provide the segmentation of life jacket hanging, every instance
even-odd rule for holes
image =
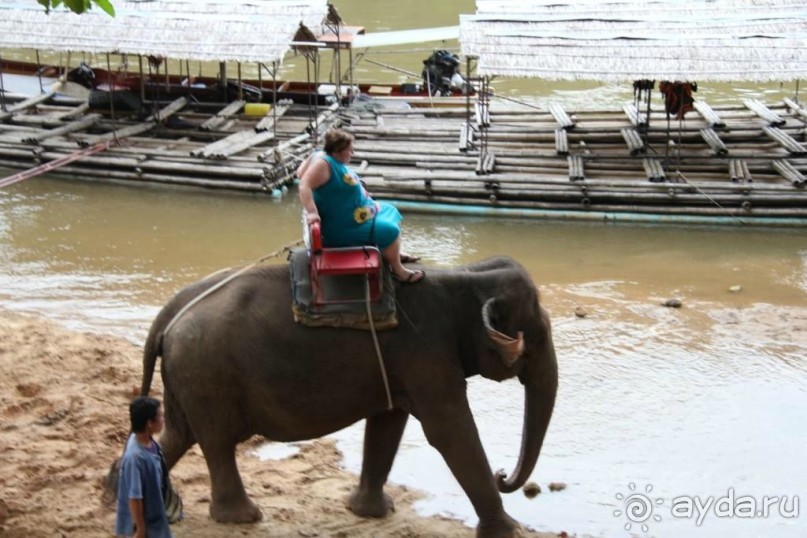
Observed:
[[[673,82],[667,81],[662,81],[659,85],[659,90],[664,96],[665,109],[668,118],[674,115],[677,120],[683,119],[686,113],[693,110],[694,99],[691,94],[697,91],[697,82],[683,82],[677,81]]]

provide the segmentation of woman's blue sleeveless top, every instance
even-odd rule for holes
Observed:
[[[331,173],[328,181],[313,191],[313,197],[322,221],[323,244],[327,247],[339,247],[369,245],[376,245],[383,250],[396,240],[400,232],[399,224],[402,218],[396,208],[389,204],[376,202],[368,196],[356,173],[344,164],[325,154],[320,156],[328,162]]]

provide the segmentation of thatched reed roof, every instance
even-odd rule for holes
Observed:
[[[463,55],[478,57],[478,74],[491,76],[528,77],[556,80],[593,80],[612,82],[646,79],[691,81],[786,81],[807,77],[807,4],[802,0],[690,0],[686,1],[586,0],[477,0],[477,14],[460,16],[460,39]]]
[[[328,12],[326,0],[113,0],[117,16],[111,17],[96,8],[79,16],[61,7],[46,14],[43,7],[34,0],[0,0],[0,48],[31,48],[46,51],[63,51],[152,55],[182,60],[261,62],[281,61],[301,23],[317,30]]]

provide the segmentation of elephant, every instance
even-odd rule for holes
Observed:
[[[398,327],[377,333],[391,396],[391,409],[371,333],[354,329],[303,326],[293,320],[289,267],[281,264],[253,267],[186,309],[186,305],[234,272],[221,272],[186,287],[167,303],[154,320],[144,347],[141,395],[149,393],[157,360],[160,356],[166,424],[160,440],[169,470],[197,442],[201,447],[211,478],[210,516],[220,522],[253,522],[262,518],[261,511],[247,495],[236,465],[235,447],[256,434],[277,442],[292,442],[325,436],[365,418],[364,456],[358,485],[348,499],[348,509],[362,517],[384,517],[392,508],[392,501],[383,491],[409,415],[419,420],[429,444],[438,450],[469,498],[479,518],[476,534],[481,537],[518,536],[522,527],[504,511],[500,493],[510,493],[523,486],[536,464],[554,407],[558,383],[558,372],[548,313],[540,306],[538,291],[525,269],[511,258],[499,257],[452,269],[429,270],[427,278],[416,284],[397,284]],[[496,381],[517,377],[525,388],[524,421],[519,460],[511,476],[491,472],[466,396],[466,378],[476,375]]]

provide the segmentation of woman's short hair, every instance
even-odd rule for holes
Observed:
[[[324,136],[324,150],[326,154],[331,155],[341,151],[348,147],[354,140],[354,136],[344,130],[335,128],[327,131]]]

